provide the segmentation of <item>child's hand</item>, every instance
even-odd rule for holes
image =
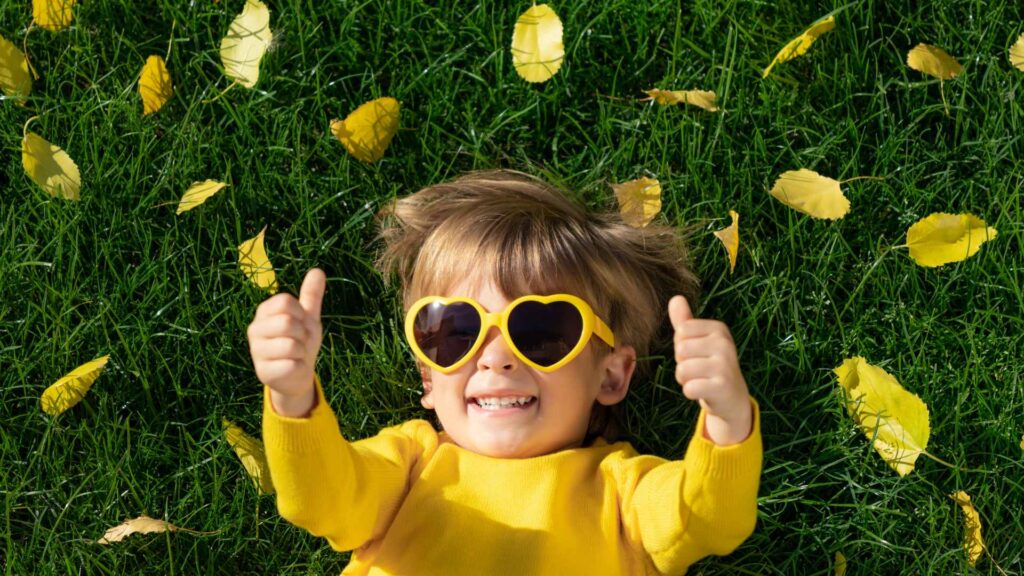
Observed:
[[[315,405],[314,367],[322,339],[322,328],[320,316],[322,301],[326,286],[326,276],[322,270],[315,268],[307,272],[301,287],[299,299],[287,293],[279,293],[261,303],[247,332],[254,366],[258,379],[271,389],[271,402],[278,414],[294,417],[304,417]]]
[[[674,346],[676,365],[675,376],[686,397],[692,400],[698,400],[706,412],[705,423],[708,436],[718,445],[727,445],[741,442],[749,436],[752,426],[753,412],[746,383],[739,367],[736,348],[729,329],[724,323],[714,320],[694,319],[686,298],[677,295],[670,300],[668,305],[669,317],[674,329]]]

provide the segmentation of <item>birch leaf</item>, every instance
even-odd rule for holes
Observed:
[[[642,228],[651,222],[661,209],[661,188],[658,180],[643,177],[623,183],[612,185],[618,203],[621,216],[626,223],[637,228]]]
[[[730,274],[734,271],[738,253],[739,245],[738,224],[739,216],[737,212],[730,210],[729,212],[732,222],[728,227],[714,232],[714,234],[722,243],[727,251],[730,264]]]
[[[846,399],[848,411],[879,454],[901,477],[911,473],[918,456],[926,450],[930,432],[928,408],[920,398],[903,388],[896,379],[881,368],[869,364],[860,356],[844,360],[843,364],[834,370]]]
[[[228,33],[221,41],[220,54],[226,75],[247,88],[251,88],[257,83],[259,76],[259,65],[272,40],[272,33],[269,26],[270,14],[265,4],[259,0],[247,0],[244,9],[231,23]]]
[[[50,31],[58,31],[68,27],[73,19],[72,9],[77,0],[33,0],[33,19],[35,23],[41,27]]]
[[[824,33],[834,29],[835,23],[834,15],[820,20],[813,24],[799,36],[787,43],[776,55],[767,68],[763,71],[762,78],[766,78],[777,63],[785,62],[802,55],[806,53],[812,44]]]
[[[205,535],[218,534],[221,530],[211,531],[199,531],[178,527],[165,521],[143,515],[136,518],[126,520],[121,524],[107,530],[103,537],[94,542],[103,545],[121,541],[132,534],[159,533],[170,531],[181,531],[199,535]]]
[[[81,365],[52,384],[42,393],[40,401],[42,410],[52,416],[56,416],[79,403],[101,373],[109,358],[109,354]]]
[[[65,151],[34,133],[26,131],[23,137],[22,146],[23,168],[28,176],[48,193],[55,197],[61,197],[68,200],[80,200],[79,194],[81,185],[79,169],[75,163]]]
[[[965,491],[959,491],[949,496],[961,507],[965,520],[965,527],[964,548],[971,566],[974,567],[978,559],[982,554],[984,550],[984,544],[981,532],[982,528],[979,514],[971,502],[971,498]]]
[[[399,101],[390,97],[384,97],[364,103],[342,120],[332,120],[330,126],[332,134],[341,142],[351,155],[366,163],[373,163],[382,157],[398,129],[400,112]]]
[[[143,103],[143,117],[159,110],[173,95],[172,81],[164,59],[157,55],[150,55],[147,60],[142,70],[139,82],[139,90]]]
[[[720,110],[716,105],[716,93],[712,91],[692,90],[677,91],[654,89],[644,91],[648,96],[656,102],[661,105],[687,104],[699,107],[710,112],[716,112]]]
[[[835,554],[835,576],[845,576],[847,569],[847,559],[841,552],[837,551]]]
[[[942,80],[949,80],[962,73],[962,67],[955,58],[951,56],[941,48],[922,43],[909,50],[907,57],[907,65],[911,68]]]
[[[1013,46],[1012,45],[1009,51],[1009,60],[1011,65],[1024,72],[1024,34],[1021,34]]]
[[[194,182],[186,191],[179,202],[176,212],[179,215],[196,207],[202,204],[209,198],[228,185],[224,183],[209,179],[202,182]]]
[[[246,434],[242,429],[230,421],[223,419],[222,423],[226,440],[234,450],[253,481],[256,488],[260,494],[273,494],[274,490],[269,467],[267,462],[263,443]]]
[[[563,25],[558,16],[550,6],[543,4],[533,6],[520,15],[514,27],[511,49],[515,71],[527,82],[535,83],[547,81],[560,69],[564,55],[563,36]]]
[[[807,169],[801,169],[794,171],[788,171],[781,174],[774,184],[769,194],[784,204],[798,211],[820,219],[840,219],[849,212],[850,202],[841,191],[839,182]]]
[[[28,62],[24,54],[11,42],[0,36],[0,87],[7,96],[17,100],[19,104],[24,105],[25,99],[29,96],[32,86],[32,80],[29,73]]]
[[[975,254],[983,243],[996,237],[997,233],[995,228],[987,226],[984,221],[969,213],[955,214],[933,213],[912,225],[907,232],[907,243],[910,256],[919,266],[934,267],[963,260]]]
[[[278,286],[274,269],[269,260],[264,246],[265,226],[258,235],[243,242],[239,247],[239,264],[242,271],[251,281],[259,287],[268,291],[273,295],[277,292]]]

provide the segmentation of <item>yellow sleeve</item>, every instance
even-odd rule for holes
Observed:
[[[650,469],[638,480],[629,500],[631,508],[623,514],[626,532],[637,535],[643,550],[661,574],[683,574],[689,566],[705,556],[729,554],[753,533],[756,520],[757,495],[762,465],[762,448],[759,407],[751,397],[754,414],[752,432],[742,443],[720,447],[703,436],[705,413],[701,411],[695,432],[690,441],[683,461],[666,462]]]
[[[271,403],[269,387],[264,386],[262,432],[267,459],[276,493],[278,511],[283,518],[317,536],[326,538],[333,549],[343,551],[359,548],[384,533],[408,490],[410,471],[424,452],[424,444],[436,443],[436,433],[428,422],[416,420],[382,430],[377,436],[350,443],[343,438],[335,415],[326,401],[319,377],[314,377],[318,403],[307,418],[293,418],[276,414]]]

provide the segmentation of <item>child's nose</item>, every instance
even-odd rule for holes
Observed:
[[[488,332],[481,350],[477,363],[477,370],[492,370],[501,372],[512,371],[518,364],[518,360],[497,327],[492,327]]]

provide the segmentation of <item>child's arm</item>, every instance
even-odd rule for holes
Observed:
[[[320,313],[327,277],[318,269],[313,269],[305,276],[298,299],[283,292],[262,302],[248,331],[250,350],[257,376],[264,385],[263,438],[280,514],[286,519],[318,536],[326,537],[334,549],[350,551],[385,531],[406,492],[410,470],[422,452],[425,435],[416,433],[415,426],[386,429],[375,437],[350,444],[342,437],[334,414],[325,400],[321,383],[313,371],[322,337]]]
[[[624,512],[627,529],[633,523],[633,531],[657,568],[665,574],[682,573],[690,564],[709,554],[722,555],[730,553],[752,533],[756,520],[756,500],[762,464],[762,448],[758,405],[750,396],[739,365],[734,342],[727,326],[719,321],[694,319],[685,298],[676,296],[669,303],[669,316],[675,331],[674,344],[677,365],[675,375],[686,397],[699,402],[702,408],[697,427],[682,461],[668,462],[649,469],[636,483]]]

